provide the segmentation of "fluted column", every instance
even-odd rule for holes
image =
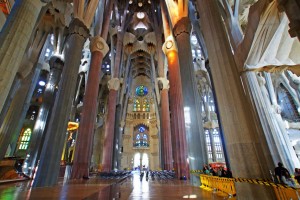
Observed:
[[[11,86],[20,64],[21,64],[23,54],[24,54],[32,32],[42,7],[42,4],[40,0],[17,0],[14,4],[12,11],[9,16],[0,34],[0,58],[0,72],[1,70],[0,79],[0,110],[2,110],[4,104],[9,92]]]
[[[58,177],[60,165],[60,160],[64,145],[69,117],[71,109],[73,97],[74,97],[78,71],[79,69],[83,46],[85,41],[88,36],[89,31],[83,22],[76,18],[70,23],[69,34],[65,48],[65,63],[62,74],[62,78],[58,87],[59,89],[52,111],[50,120],[40,158],[39,167],[33,185],[35,187],[51,186],[57,183],[56,182]]]
[[[164,164],[163,168],[166,170],[172,170],[173,168],[172,144],[171,133],[170,117],[169,106],[169,93],[168,95],[169,87],[169,82],[170,81],[165,78],[158,78],[158,80],[162,83],[163,87],[161,91],[161,127],[162,143],[163,141],[162,148],[163,158]]]
[[[76,149],[74,157],[72,173],[71,178],[80,178],[89,176],[89,169],[92,152],[93,141],[94,133],[94,129],[96,121],[97,109],[97,100],[99,88],[100,80],[100,76],[103,57],[107,54],[109,48],[104,39],[99,36],[95,36],[91,41],[91,47],[92,57],[86,87],[85,95],[83,101],[83,107],[79,129],[76,141]]]
[[[0,160],[2,160],[5,155],[8,145],[12,142],[13,138],[18,138],[18,135],[22,127],[28,109],[30,105],[31,99],[39,77],[42,65],[38,63],[36,68],[26,78],[21,80],[21,85],[15,96],[7,113],[3,123],[0,129]]]
[[[112,169],[113,151],[114,132],[115,116],[116,109],[117,97],[118,91],[120,87],[120,80],[117,78],[112,78],[108,83],[109,91],[107,116],[106,120],[105,129],[104,139],[103,156],[103,162],[102,160],[103,167],[103,171],[109,171]]]
[[[226,140],[226,145],[229,156],[231,168],[235,177],[256,178],[270,178],[269,170],[274,168],[270,153],[266,151],[267,144],[263,133],[256,121],[252,110],[248,100],[245,95],[235,61],[231,49],[221,16],[218,9],[218,0],[197,0],[198,9],[200,17],[203,32],[210,61],[212,75],[216,93],[219,110],[221,117],[221,122]],[[271,188],[252,184],[240,183],[235,183],[236,188],[239,199],[248,199],[250,195],[254,199],[275,199]]]
[[[197,105],[196,100],[198,97],[197,90],[195,82],[195,77],[193,59],[191,51],[190,36],[191,29],[191,25],[190,21],[188,17],[183,17],[176,23],[173,30],[176,41],[178,45],[178,52],[180,67],[182,86],[182,92],[184,104],[185,123],[188,146],[189,166],[191,170],[201,169],[204,163],[204,158],[206,157],[205,144],[205,136],[203,130],[202,123],[202,118],[200,114],[200,104]],[[199,185],[199,178],[192,175],[191,180],[194,185]]]
[[[43,144],[45,136],[44,132],[46,131],[46,125],[50,118],[51,113],[51,109],[54,103],[56,93],[58,84],[61,76],[62,69],[64,64],[62,60],[55,56],[50,59],[50,73],[48,82],[46,85],[45,91],[43,95],[43,102],[40,108],[32,133],[29,146],[27,150],[27,154],[23,166],[23,172],[28,176],[32,177],[34,172],[33,169],[35,169],[40,154],[41,148]]]
[[[187,152],[186,134],[184,117],[183,98],[180,71],[180,69],[178,57],[176,44],[174,38],[171,36],[169,36],[163,46],[163,51],[167,57],[169,70],[170,90],[170,110],[172,114],[171,119],[172,142],[172,146],[174,159],[174,166],[177,177],[180,178],[188,175]]]

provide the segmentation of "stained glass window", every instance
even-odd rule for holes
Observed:
[[[143,101],[143,106],[142,111],[150,112],[150,108],[149,101],[146,97]]]
[[[142,125],[139,125],[134,129],[139,132],[135,132],[136,136],[135,134],[133,145],[135,147],[149,147],[148,137],[147,133],[146,128],[145,126],[141,124]]]
[[[144,96],[148,94],[148,88],[145,86],[141,85],[137,87],[136,88],[136,95],[140,96]]]
[[[142,133],[145,131],[145,127],[143,126],[142,125],[139,129],[139,132]]]
[[[19,138],[19,147],[18,149],[22,150],[26,150],[28,147],[31,135],[32,132],[30,128],[28,128],[24,131],[23,131]]]
[[[140,100],[136,98],[134,101],[133,109],[134,113],[136,111],[141,111],[141,107]]]
[[[143,140],[147,140],[147,135],[145,133],[143,136]]]

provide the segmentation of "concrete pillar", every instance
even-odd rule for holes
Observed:
[[[263,147],[267,145],[263,132],[258,128],[252,111],[243,89],[238,71],[233,56],[225,29],[218,8],[218,4],[217,0],[197,0],[201,23],[208,53],[210,59],[211,71],[216,92],[217,100],[223,129],[226,140],[226,144],[229,155],[231,167],[234,177],[255,178],[270,178],[269,170],[274,168],[270,153],[265,151]],[[275,199],[272,188],[259,185],[240,183],[235,183],[237,192],[239,199],[246,199],[250,196],[254,199]]]
[[[31,101],[33,93],[37,83],[40,73],[42,65],[38,63],[36,69],[29,74],[26,78],[21,80],[21,85],[15,96],[7,113],[3,123],[0,129],[0,160],[2,160],[5,155],[8,145],[15,139],[16,141],[19,135]]]
[[[170,121],[169,100],[169,93],[168,95],[169,87],[169,81],[165,78],[159,78],[158,80],[162,83],[163,87],[161,91],[161,127],[162,143],[163,141],[162,147],[162,151],[163,155],[162,155],[164,163],[163,168],[165,170],[172,170],[173,168],[173,162],[172,147],[171,128]]]
[[[89,32],[88,28],[79,20],[76,18],[70,23],[69,34],[65,48],[65,65],[62,74],[62,78],[58,87],[59,89],[52,111],[50,120],[40,158],[39,167],[35,179],[33,183],[33,187],[39,187],[52,186],[56,184],[59,173],[61,155],[63,150],[67,129],[68,122],[72,104],[73,96],[74,98],[78,71],[79,69],[83,46]]]
[[[94,133],[94,129],[96,121],[97,109],[97,100],[99,88],[100,80],[100,76],[103,56],[104,57],[110,48],[107,45],[105,40],[99,36],[95,36],[91,41],[91,50],[92,54],[91,63],[88,76],[85,94],[83,101],[83,108],[79,130],[76,141],[76,148],[74,157],[72,173],[71,178],[80,178],[89,176],[89,172],[90,162],[92,154],[92,149]]]
[[[60,79],[62,70],[64,63],[60,58],[54,56],[50,60],[50,73],[48,82],[46,85],[45,91],[43,95],[43,102],[40,108],[32,133],[29,146],[27,150],[26,157],[23,166],[23,172],[30,177],[33,176],[36,165],[39,158],[40,152],[42,148],[45,136],[44,132],[46,131],[46,124],[48,124],[51,114],[51,109],[53,106],[57,89],[58,84]]]
[[[187,151],[186,134],[184,117],[183,102],[183,98],[180,72],[180,68],[178,58],[177,49],[175,41],[173,37],[169,36],[166,40],[163,46],[163,51],[167,57],[169,70],[170,90],[170,103],[171,121],[172,145],[174,161],[173,165],[175,169],[176,174],[178,178],[181,178],[188,175],[188,170],[187,157],[188,159]]]
[[[195,77],[193,59],[191,49],[190,38],[191,24],[189,18],[185,17],[179,20],[175,25],[173,30],[178,46],[178,52],[180,67],[182,86],[182,92],[184,103],[185,124],[188,146],[189,166],[191,170],[202,169],[206,155],[205,137],[202,125],[202,118],[200,114],[200,102],[198,106],[196,102],[197,94],[197,90],[195,81]],[[199,185],[199,178],[195,176],[191,176],[191,181],[194,186]]]
[[[0,110],[2,110],[15,76],[20,65],[32,32],[35,25],[41,9],[42,8],[42,4],[40,0],[17,0],[14,4],[13,8],[5,23],[1,32],[0,33],[0,41],[2,41],[0,44],[0,72],[1,70],[0,79]]]

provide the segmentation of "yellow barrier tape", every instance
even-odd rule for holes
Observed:
[[[247,182],[247,183],[263,185],[276,187],[281,188],[286,188],[294,190],[296,190],[300,188],[291,187],[286,185],[280,184],[275,183],[270,180],[266,179],[256,179],[240,178],[241,177],[235,178],[229,178],[223,177],[211,176],[212,177],[225,179],[232,180],[235,182]],[[194,174],[196,173],[203,173],[203,170],[190,170],[190,174],[191,173],[197,176],[201,176],[205,174],[198,175],[200,174]],[[206,175],[204,176],[208,176],[210,177],[210,175]]]

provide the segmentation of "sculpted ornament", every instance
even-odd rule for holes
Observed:
[[[112,79],[108,81],[108,87],[110,91],[112,89],[118,91],[120,87],[120,80],[117,78],[112,78]]]
[[[167,55],[168,52],[173,50],[177,52],[178,52],[177,46],[174,38],[172,35],[171,35],[167,37],[165,43],[163,45],[162,49],[165,55]]]
[[[170,87],[169,84],[169,80],[165,78],[160,77],[158,78],[157,79],[158,83],[161,84],[162,84],[162,89],[167,89],[167,91]]]
[[[108,53],[109,49],[109,48],[106,42],[103,38],[99,36],[94,36],[96,37],[92,37],[91,40],[90,46],[91,52],[93,52],[98,51],[102,53],[103,57]]]

